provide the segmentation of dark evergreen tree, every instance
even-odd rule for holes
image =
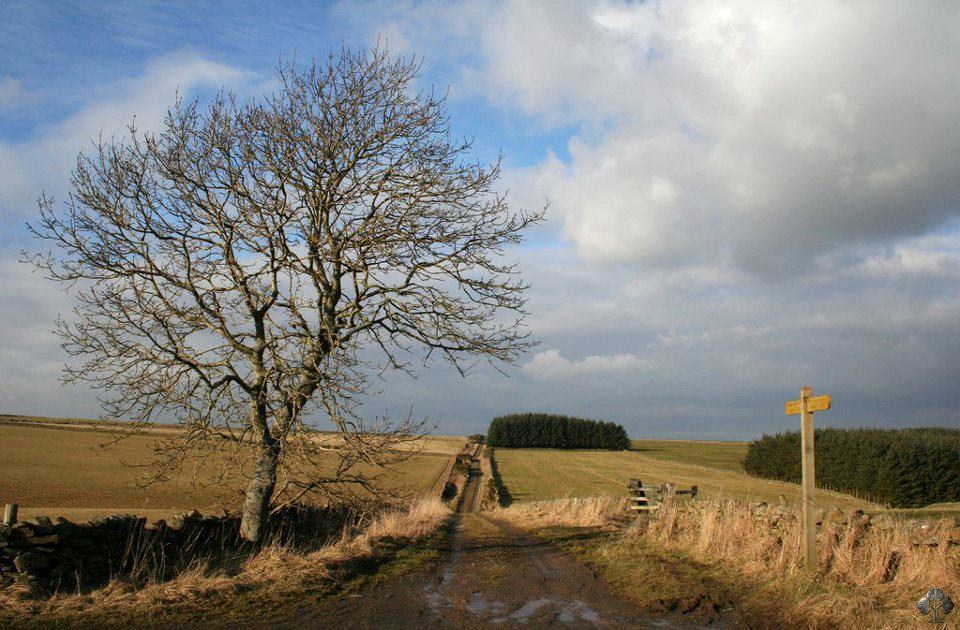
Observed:
[[[534,413],[522,413],[503,416],[493,419],[488,431],[487,442],[491,447],[526,448],[590,449],[624,450],[630,447],[630,439],[623,427],[615,423],[552,414]]]
[[[869,429],[823,429],[815,432],[817,486],[854,493],[894,507],[918,507],[932,503],[960,501],[960,430],[944,428],[912,428],[893,430]],[[764,436],[750,445],[742,466],[751,475],[794,482],[801,480],[800,437],[798,431]]]

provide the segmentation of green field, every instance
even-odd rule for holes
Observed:
[[[794,484],[751,477],[738,469],[739,454],[745,451],[747,445],[740,443],[653,441],[635,441],[635,451],[585,451],[538,449],[493,449],[500,479],[513,501],[537,500],[603,494],[625,496],[628,478],[639,478],[645,483],[673,482],[682,488],[697,484],[705,496],[717,496],[776,502],[781,494],[790,502],[800,501],[800,486]],[[822,490],[817,493],[820,507],[877,508],[871,504],[848,495]]]
[[[632,440],[631,449],[653,458],[683,463],[692,463],[713,468],[742,472],[741,461],[746,454],[749,442],[696,441],[682,440]]]
[[[105,450],[99,447],[110,440],[111,435],[104,428],[85,423],[81,429],[76,422],[45,422],[35,418],[32,424],[0,423],[0,461],[4,462],[4,470],[0,478],[0,503],[19,503],[21,518],[30,518],[39,514],[82,520],[115,513],[134,513],[153,518],[167,518],[174,513],[195,509],[207,511],[223,507],[235,512],[242,504],[242,487],[207,484],[202,469],[198,485],[191,484],[191,470],[172,481],[142,489],[135,484],[144,470],[125,465],[146,461],[157,435],[145,434],[132,436]],[[385,486],[396,491],[421,492],[431,489],[450,459],[450,454],[438,451],[454,450],[464,443],[462,439],[433,438],[423,444],[424,450],[396,467],[385,480]]]

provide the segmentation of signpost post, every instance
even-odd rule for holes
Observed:
[[[831,406],[831,399],[829,395],[813,397],[811,388],[805,386],[800,389],[800,399],[785,403],[785,415],[801,415],[802,492],[804,564],[809,569],[816,568],[816,532],[814,491],[815,491],[814,440],[813,412],[829,410]]]

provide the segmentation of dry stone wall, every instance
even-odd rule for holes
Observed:
[[[95,588],[115,577],[124,577],[136,581],[167,578],[188,563],[197,559],[217,560],[232,556],[244,548],[253,549],[239,535],[240,517],[235,515],[202,515],[196,511],[179,515],[169,522],[162,520],[150,523],[144,518],[128,515],[118,515],[87,523],[73,523],[61,517],[52,520],[46,516],[12,525],[0,525],[0,589],[18,582],[38,592]],[[271,539],[302,543],[322,541],[339,534],[349,515],[346,510],[293,507],[271,517]]]
[[[948,519],[898,518],[884,512],[869,514],[859,509],[845,511],[839,508],[815,510],[815,523],[820,531],[858,527],[864,530],[897,530],[909,536],[910,543],[915,546],[937,547],[943,545],[950,547],[960,547],[960,517],[952,517]],[[792,508],[783,500],[777,504],[758,502],[747,504],[736,502],[730,504],[736,509],[748,508],[753,518],[760,526],[776,531],[800,524],[801,514],[800,509]],[[724,507],[711,502],[691,501],[677,507],[677,512],[700,519]]]

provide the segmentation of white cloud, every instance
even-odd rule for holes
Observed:
[[[840,404],[823,421],[832,426],[957,422],[949,410],[956,405],[960,364],[954,359],[960,345],[960,289],[956,277],[943,274],[944,266],[914,264],[910,270],[869,274],[852,265],[844,275],[827,266],[781,283],[704,267],[659,272],[620,266],[584,266],[573,252],[553,249],[524,254],[519,263],[533,286],[529,307],[533,332],[546,349],[533,355],[521,371],[526,378],[497,405],[477,393],[475,402],[503,413],[516,407],[546,409],[623,420],[631,430],[649,435],[751,435],[785,428],[778,406],[802,384],[829,390]],[[904,251],[956,252],[956,239],[931,237],[910,243]]]
[[[602,261],[633,261],[664,266],[729,260],[745,270],[773,275],[804,270],[811,256],[862,244],[924,234],[960,213],[960,136],[953,131],[960,112],[960,85],[948,75],[960,55],[960,13],[940,3],[852,2],[778,3],[745,0],[740,2],[506,3],[492,13],[480,36],[484,58],[477,87],[494,100],[548,123],[574,123],[584,126],[571,143],[568,162],[550,156],[538,167],[527,171],[520,184],[550,198],[564,234],[584,257]]]
[[[940,277],[960,283],[960,235],[946,236],[929,235],[912,239],[906,239],[885,250],[868,255],[855,267],[854,272],[871,278],[930,277]]]
[[[548,380],[628,372],[645,368],[646,364],[643,360],[631,353],[627,353],[612,355],[592,355],[579,360],[569,360],[560,355],[558,350],[553,349],[534,354],[531,360],[522,367],[523,371],[535,379]]]
[[[551,127],[573,137],[566,152],[547,153],[539,165],[509,174],[512,204],[532,208],[549,195],[553,226],[570,244],[512,252],[531,285],[529,323],[543,347],[509,379],[480,367],[467,380],[437,365],[412,382],[397,375],[370,406],[371,412],[408,412],[440,419],[442,431],[475,432],[493,415],[530,408],[622,421],[633,435],[746,437],[789,428],[781,406],[804,383],[834,395],[835,407],[821,422],[838,425],[940,423],[955,425],[960,367],[960,235],[939,225],[960,213],[960,138],[954,132],[960,86],[948,75],[957,57],[957,16],[938,4],[709,2],[440,4],[427,2],[384,6],[363,15],[400,20],[387,28],[392,48],[423,54],[427,64],[440,66],[438,87],[458,80],[452,95],[488,98],[504,108],[509,125]],[[74,155],[100,129],[120,129],[136,111],[141,124],[155,124],[179,84],[184,90],[246,80],[247,74],[194,55],[159,58],[137,78],[114,86],[69,117],[22,144],[0,144],[0,209],[6,223],[23,221],[40,189],[61,191]],[[0,306],[17,334],[0,343],[0,411],[96,414],[93,394],[55,390],[56,367],[64,358],[45,331],[66,303],[50,284],[0,260],[0,283],[8,297]],[[441,50],[424,49],[423,41],[440,42]]]
[[[67,358],[60,348],[58,338],[51,333],[58,315],[69,317],[70,299],[67,294],[25,265],[19,264],[10,256],[2,256],[0,260],[0,309],[7,332],[0,343],[0,372],[3,376],[0,392],[0,413],[60,413],[64,415],[97,414],[98,410],[94,397],[76,389],[66,390],[58,386],[57,381],[62,367]]]

